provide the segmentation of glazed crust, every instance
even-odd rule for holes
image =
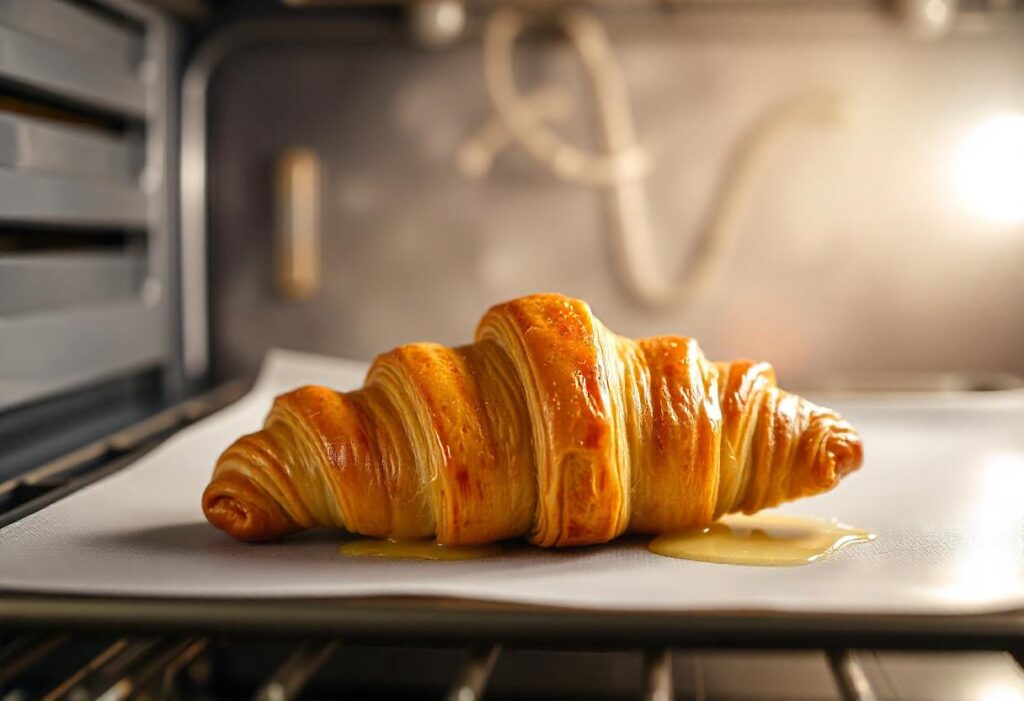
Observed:
[[[304,387],[277,398],[262,430],[239,439],[222,454],[203,497],[203,510],[211,524],[244,541],[266,540],[319,526],[372,536],[404,539],[432,537],[446,544],[478,544],[522,536],[543,547],[604,543],[626,532],[660,533],[705,525],[728,512],[751,513],[785,501],[826,491],[863,462],[859,434],[835,413],[779,389],[771,366],[755,361],[709,362],[692,338],[664,336],[635,341],[615,335],[594,317],[586,303],[553,293],[519,298],[491,308],[481,321],[473,344],[453,349],[428,342],[406,345],[377,357],[362,389],[343,394],[323,387]]]

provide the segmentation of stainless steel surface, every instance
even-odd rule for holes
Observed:
[[[52,92],[97,108],[140,117],[146,114],[146,87],[141,79],[126,66],[112,66],[93,60],[69,47],[59,45],[41,38],[0,25],[0,77],[38,89]]]
[[[49,120],[20,115],[0,113],[0,166],[29,171],[88,177],[125,183],[133,182],[138,176],[144,161],[144,156],[141,141],[130,137],[115,138],[94,130],[59,124]]]
[[[208,226],[209,211],[208,190],[208,105],[210,81],[226,58],[245,48],[264,44],[275,45],[283,42],[332,41],[344,38],[359,42],[387,37],[396,38],[395,28],[382,28],[379,23],[352,21],[341,23],[298,23],[281,20],[269,22],[250,21],[237,24],[211,37],[193,54],[181,80],[181,96],[179,194],[180,253],[179,257],[182,365],[185,377],[191,380],[203,379],[210,367],[208,264],[209,251]],[[277,153],[293,144],[282,144]]]
[[[61,0],[0,0],[0,23],[28,34],[37,36],[80,52],[90,61],[101,62],[118,69],[130,69],[142,55],[142,39],[124,27],[120,27],[71,1]]]
[[[323,663],[328,659],[338,646],[337,640],[324,643],[305,642],[300,645],[288,658],[267,680],[254,695],[254,701],[290,701],[298,696]]]
[[[689,654],[676,653],[676,690],[684,698],[691,693],[698,699],[757,699],[761,701],[814,701],[840,698],[823,652],[810,650],[793,651],[699,650]]]
[[[474,649],[470,652],[469,659],[462,669],[457,680],[449,691],[446,697],[448,701],[478,701],[483,698],[495,664],[501,652],[501,646],[496,644]]]
[[[849,650],[831,651],[828,656],[830,667],[834,676],[843,701],[877,701],[878,698],[861,664],[857,653]]]
[[[36,312],[41,310],[95,304],[119,298],[128,298],[138,294],[147,268],[144,256],[140,253],[111,254],[71,253],[10,256],[0,255],[0,315]]]
[[[864,670],[877,688],[879,699],[899,700],[927,699],[931,701],[954,701],[965,699],[1017,701],[1024,698],[1024,672],[1007,653],[941,653],[923,654],[879,652],[861,654]]]
[[[691,306],[700,301],[711,279],[720,272],[722,258],[732,249],[752,193],[765,175],[768,159],[787,132],[841,122],[843,99],[836,89],[813,90],[783,98],[755,116],[737,139],[711,195],[699,229],[690,238],[689,254],[674,276],[665,273],[654,242],[646,183],[650,170],[650,159],[638,142],[632,105],[619,62],[601,21],[595,14],[579,9],[561,14],[556,24],[575,51],[588,81],[601,136],[601,152],[581,150],[545,124],[542,114],[519,94],[513,68],[515,43],[531,22],[528,14],[509,9],[494,12],[487,25],[484,41],[484,73],[489,97],[499,118],[521,147],[540,164],[565,182],[592,187],[604,198],[608,221],[605,227],[622,285],[638,303],[655,308]]]
[[[966,370],[1024,373],[1024,238],[1018,225],[990,223],[966,208],[953,192],[951,172],[960,141],[979,121],[1024,99],[1018,46],[1024,27],[1017,17],[975,35],[965,29],[936,42],[909,42],[898,25],[866,12],[840,12],[827,23],[817,17],[751,12],[621,17],[607,25],[635,107],[639,139],[655,160],[649,184],[659,260],[682,260],[730,148],[745,123],[782,95],[826,85],[841,85],[852,106],[845,128],[792,135],[772,158],[777,174],[761,182],[719,273],[697,305],[658,311],[640,309],[622,292],[603,241],[606,222],[589,190],[560,186],[520,152],[502,154],[485,180],[466,179],[458,167],[458,151],[492,112],[480,74],[476,31],[449,50],[428,55],[396,43],[326,39],[329,25],[317,26],[303,46],[286,45],[296,29],[263,30],[262,43],[235,44],[209,65],[219,65],[209,112],[211,206],[208,238],[201,203],[205,187],[184,201],[189,217],[184,244],[200,252],[208,239],[214,357],[224,375],[254,371],[266,348],[275,345],[367,359],[399,343],[427,339],[452,344],[466,342],[486,305],[524,293],[552,288],[587,299],[611,327],[625,334],[682,333],[697,337],[711,357],[755,356],[772,359],[786,385],[808,387],[824,376],[847,373]],[[324,162],[324,288],[297,307],[276,299],[265,272],[272,269],[269,161],[300,134]],[[589,104],[570,52],[560,42],[535,42],[521,48],[519,78],[523,92],[557,84],[577,106]],[[577,109],[564,126],[566,138],[589,144],[588,114]],[[205,329],[205,295],[195,286],[185,325]],[[196,150],[203,111],[198,106],[184,135],[185,156]],[[201,358],[206,339],[195,342],[193,359]],[[208,173],[198,157],[191,172]],[[321,87],[346,84],[344,94]],[[259,124],[245,117],[258,108]]]
[[[643,697],[645,701],[670,701],[674,698],[672,660],[672,651],[668,647],[658,650],[649,652],[645,660],[645,688]]]
[[[168,131],[175,128],[175,95],[171,78],[176,52],[175,30],[163,15],[129,0],[103,0],[96,8],[51,0],[30,4],[16,0],[0,5],[0,77],[31,90],[12,111],[0,112],[0,209],[4,303],[0,304],[0,412],[154,367],[163,368],[168,398],[180,391],[180,372],[176,367],[176,281],[170,274],[175,245],[172,239],[175,155],[167,150]],[[96,231],[127,238],[126,245],[88,254],[78,253],[75,236],[88,247]],[[87,123],[97,122],[93,110],[101,111],[111,128],[94,128],[51,119],[50,100],[62,106],[59,111]],[[37,98],[44,108],[33,110]]]
[[[121,373],[157,365],[167,356],[165,320],[156,312],[158,300],[144,301],[126,301],[0,318],[0,411],[30,399],[37,399]]]
[[[103,181],[86,180],[57,175],[34,173],[0,168],[0,212],[9,220],[33,224],[76,226],[142,228],[147,225],[147,197],[135,186]]]

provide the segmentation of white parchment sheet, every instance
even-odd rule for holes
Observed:
[[[301,535],[270,545],[242,545],[206,524],[199,500],[218,454],[236,437],[259,427],[274,395],[312,382],[349,390],[361,385],[364,364],[282,351],[271,352],[255,389],[238,403],[181,432],[130,467],[0,531],[0,590],[88,594],[202,597],[335,597],[377,595],[429,595],[584,608],[628,610],[783,610],[787,611],[961,613],[1024,608],[1024,396],[829,401],[863,433],[866,465],[831,493],[782,507],[783,511],[843,521],[879,533],[875,543],[851,546],[825,562],[794,568],[741,567],[669,559],[647,553],[642,539],[627,539],[604,546],[558,551],[515,546],[499,558],[459,562],[436,562],[342,557],[337,551],[344,535],[324,532]]]

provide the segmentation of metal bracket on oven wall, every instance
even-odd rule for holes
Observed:
[[[277,292],[283,298],[296,301],[307,299],[315,294],[320,287],[322,270],[320,247],[322,234],[321,209],[321,165],[316,153],[308,148],[292,147],[280,154],[276,161],[274,179],[275,234],[274,251],[275,265],[274,275]]]

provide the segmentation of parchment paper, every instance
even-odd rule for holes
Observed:
[[[427,595],[598,609],[641,610],[777,610],[831,612],[964,613],[1024,608],[1024,395],[930,399],[923,397],[829,401],[863,432],[867,464],[831,493],[782,507],[781,511],[839,520],[878,532],[877,542],[849,547],[825,562],[794,568],[741,567],[674,560],[647,553],[643,539],[626,539],[604,546],[558,551],[516,546],[496,559],[456,562],[396,561],[343,557],[336,551],[345,534],[319,532],[268,545],[238,544],[204,522],[199,499],[218,454],[236,437],[259,427],[274,395],[302,384],[317,383],[347,389],[360,386],[364,364],[276,350],[269,356],[255,389],[238,403],[180,433],[130,467],[0,531],[0,589],[87,594],[202,597],[334,597],[378,595]]]

